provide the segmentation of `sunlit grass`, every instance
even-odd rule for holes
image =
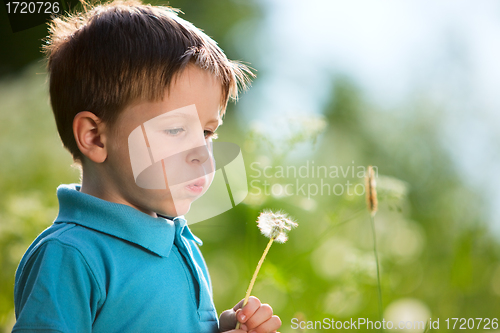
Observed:
[[[57,199],[55,193],[58,184],[78,181],[78,171],[71,167],[72,161],[70,155],[63,149],[58,136],[48,100],[46,77],[42,64],[35,64],[25,69],[21,75],[6,78],[0,81],[0,254],[0,287],[0,331],[3,326],[9,333],[13,322],[13,291],[15,270],[24,252],[39,233],[50,225],[57,215]]]

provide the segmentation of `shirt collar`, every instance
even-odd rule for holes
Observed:
[[[106,201],[90,195],[80,192],[80,185],[76,184],[58,186],[57,193],[59,204],[59,213],[54,223],[74,223],[131,242],[163,257],[168,257],[172,247],[175,237],[184,237],[192,240],[201,245],[201,240],[191,233],[183,216],[170,219],[163,217],[152,217],[130,206]]]

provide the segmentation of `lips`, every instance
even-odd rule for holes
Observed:
[[[205,185],[206,181],[204,177],[203,177],[196,179],[194,183],[193,183],[189,185],[199,186],[203,187]]]
[[[187,185],[186,186],[186,187],[188,190],[197,194],[201,193],[206,182],[205,178],[203,177],[196,179],[195,181]]]

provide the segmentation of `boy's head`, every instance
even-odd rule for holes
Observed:
[[[113,125],[121,111],[128,105],[138,100],[149,101],[160,101],[175,78],[190,62],[210,72],[220,80],[222,91],[220,107],[222,117],[229,98],[237,99],[238,86],[245,88],[250,73],[249,69],[240,63],[228,60],[224,53],[211,38],[191,24],[177,16],[177,11],[171,8],[145,5],[135,0],[117,1],[94,7],[84,4],[85,10],[67,17],[55,19],[50,28],[50,34],[44,49],[47,55],[50,78],[50,96],[58,131],[64,145],[77,161],[82,161],[83,156],[75,142],[72,126],[75,115],[81,111],[91,111],[109,126]]]
[[[95,7],[85,5],[85,11],[63,19],[54,20],[45,50],[48,58],[51,102],[58,130],[64,145],[72,154],[75,161],[81,162],[84,174],[83,185],[89,187],[88,191],[108,200],[127,204],[149,213],[157,212],[167,215],[182,215],[188,211],[190,203],[205,191],[211,180],[209,173],[213,171],[209,149],[212,133],[217,127],[230,98],[237,99],[238,87],[245,87],[252,72],[242,64],[228,60],[216,43],[193,25],[177,16],[176,11],[170,8],[145,5],[133,0],[124,2],[118,1]],[[158,180],[150,173],[136,174],[137,154],[142,145],[136,140],[139,128],[147,145],[151,162],[159,162],[150,168],[162,172],[166,191],[158,191],[150,184]],[[158,155],[154,156],[154,144]]]

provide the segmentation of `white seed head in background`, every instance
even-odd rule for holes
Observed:
[[[258,227],[263,235],[274,240],[279,243],[283,243],[287,241],[288,237],[287,236],[287,232],[299,225],[294,221],[286,214],[280,211],[276,212],[273,212],[269,210],[264,210],[259,216],[257,221]]]

